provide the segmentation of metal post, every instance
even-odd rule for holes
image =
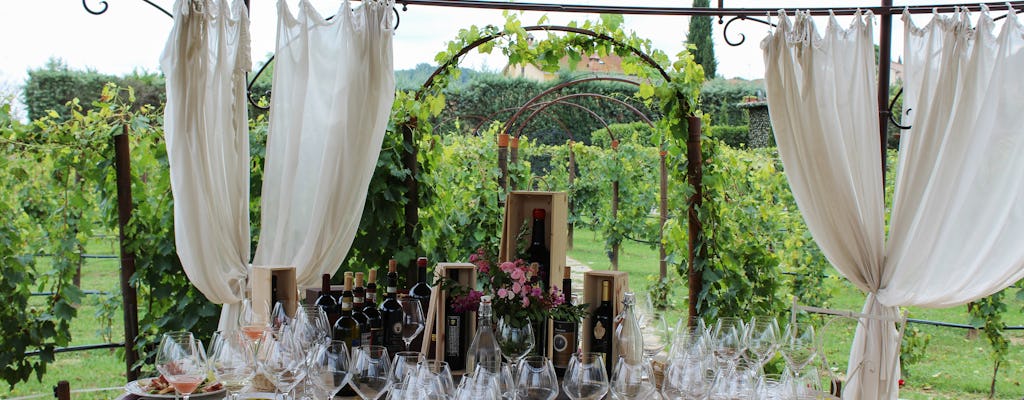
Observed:
[[[122,127],[122,133],[114,137],[115,159],[115,168],[117,191],[120,255],[121,268],[120,273],[120,284],[122,293],[124,321],[126,374],[126,378],[129,382],[139,378],[139,369],[132,367],[138,362],[138,355],[135,349],[136,338],[138,334],[138,314],[137,295],[135,287],[131,285],[131,279],[135,272],[135,255],[127,246],[126,227],[131,217],[133,206],[131,187],[129,128],[126,122]]]
[[[880,148],[881,156],[882,175],[883,189],[885,184],[887,153],[887,141],[888,135],[887,131],[890,112],[888,108],[890,75],[891,50],[892,32],[892,13],[886,12],[880,16],[880,33],[877,100],[878,104]],[[882,6],[888,8],[892,6],[892,0],[882,0]]]
[[[519,136],[515,136],[510,138],[509,145],[509,154],[510,164],[517,164],[519,160]],[[508,187],[512,190],[516,190],[517,186],[513,176],[510,175],[508,178]],[[530,190],[529,187],[524,190]]]
[[[576,173],[575,158],[573,149],[574,141],[571,139],[568,143],[568,184],[569,188],[572,188],[576,177]],[[567,250],[573,250],[574,225],[573,222],[569,221],[568,225]],[[573,215],[574,211],[574,205],[572,201],[569,201],[568,208],[569,206],[569,215]]]
[[[702,224],[700,220],[698,211],[702,204],[703,189],[702,184],[702,177],[701,130],[701,119],[691,115],[688,119],[687,162],[687,179],[689,184],[693,189],[693,194],[689,200],[688,211],[689,243],[689,270],[688,277],[689,283],[688,308],[689,322],[692,327],[698,316],[697,304],[699,295],[702,291],[702,271],[694,267],[699,252],[701,258],[706,257],[706,247],[703,243]]]
[[[414,127],[419,123],[414,117],[409,123],[402,126],[403,143],[411,150],[402,154],[402,161],[404,168],[411,172],[405,179],[407,202],[404,207],[405,233],[408,245],[415,246],[417,242],[416,235],[416,230],[419,225],[418,213],[419,205],[418,184],[417,180],[418,172],[418,167],[417,158],[418,148],[414,136]],[[415,260],[411,260],[406,271],[407,282],[415,282],[417,271],[415,267]]]

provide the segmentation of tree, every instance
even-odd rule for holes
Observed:
[[[686,40],[687,44],[692,45],[690,49],[696,63],[703,67],[705,74],[705,79],[710,80],[716,76],[717,62],[715,58],[712,37],[712,17],[708,16],[692,16],[690,22],[689,29]],[[708,8],[710,4],[710,0],[693,0],[693,8]]]

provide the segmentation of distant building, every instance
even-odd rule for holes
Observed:
[[[612,54],[602,57],[595,54],[583,58],[576,64],[575,72],[591,72],[602,75],[617,74],[622,74],[622,60],[619,56]],[[515,65],[509,64],[503,68],[502,73],[504,76],[516,78],[524,78],[539,81],[550,81],[558,78],[558,72],[546,72],[536,65],[532,64],[521,64]],[[560,71],[569,71],[570,59],[567,55],[559,61]]]

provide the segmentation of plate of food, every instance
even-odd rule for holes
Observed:
[[[161,399],[173,399],[177,398],[174,388],[167,381],[162,375],[155,378],[145,378],[130,382],[125,386],[125,390],[134,395],[146,398]],[[200,398],[224,393],[225,389],[221,382],[207,379],[190,395],[190,398]]]

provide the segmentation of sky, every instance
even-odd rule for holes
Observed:
[[[172,27],[172,19],[140,0],[109,0],[109,10],[99,17],[88,14],[79,0],[41,0],[23,1],[5,0],[0,18],[0,70],[0,96],[16,91],[25,81],[28,70],[42,68],[50,58],[60,58],[72,69],[91,69],[102,73],[121,75],[135,71],[159,72],[159,57]],[[399,11],[402,20],[394,36],[394,63],[396,69],[407,69],[424,62],[434,64],[433,58],[461,29],[472,25],[503,24],[502,11],[422,6],[409,6],[407,11]],[[768,26],[748,21],[734,23],[730,30],[731,38],[743,33],[748,38],[742,46],[732,47],[724,42],[721,31],[722,25],[713,24],[715,48],[719,75],[728,78],[761,79],[764,69],[759,42],[768,32]],[[626,16],[624,28],[652,41],[655,46],[671,56],[683,49],[689,18],[677,16]],[[253,65],[259,65],[273,52],[278,0],[251,0],[251,21]],[[831,7],[871,4],[878,2],[869,0],[862,2],[831,0],[725,0],[728,8],[757,7]],[[547,0],[574,4],[667,6],[684,7],[691,5],[691,0],[606,0]],[[498,50],[488,56],[471,53],[461,65],[472,68],[499,71],[505,64]],[[550,23],[558,24],[599,18],[594,14],[547,13]],[[893,59],[897,59],[902,50],[902,22],[894,17]],[[338,0],[310,0],[324,16],[333,14],[341,4]],[[544,14],[531,12],[519,16],[524,25],[534,25]],[[897,1],[895,5],[959,3],[955,1]],[[152,0],[166,9],[172,8],[173,0]],[[92,9],[102,8],[100,0],[86,0]],[[300,0],[283,0],[294,10]],[[915,21],[927,22],[929,16],[915,16]]]

